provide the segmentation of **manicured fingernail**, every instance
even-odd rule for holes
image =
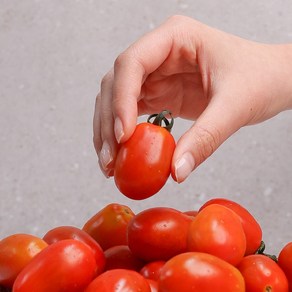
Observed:
[[[113,159],[110,146],[107,141],[104,141],[102,147],[101,151],[100,152],[100,163],[104,171],[106,172],[109,164],[111,163]]]
[[[193,157],[191,153],[189,152],[185,152],[181,157],[181,158],[176,161],[175,164],[175,176],[178,183],[180,183],[184,181],[189,175],[193,170],[195,166],[195,162]]]
[[[123,126],[123,125],[119,117],[118,116],[115,120],[114,129],[116,139],[119,144],[121,140],[124,135]]]

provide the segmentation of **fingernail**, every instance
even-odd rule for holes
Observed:
[[[109,178],[110,176],[111,170],[107,169],[104,169],[102,165],[101,161],[99,158],[98,162],[101,170],[103,174],[106,178]]]
[[[119,144],[121,140],[124,135],[123,126],[123,125],[119,117],[118,116],[115,120],[114,129],[116,139]]]
[[[178,183],[180,183],[184,181],[189,175],[193,170],[195,166],[195,162],[193,157],[191,153],[189,152],[185,152],[181,157],[181,158],[176,161],[175,164],[175,176]]]
[[[111,163],[113,159],[110,146],[107,141],[104,141],[102,147],[101,151],[100,152],[100,163],[104,171],[106,172],[109,164]]]

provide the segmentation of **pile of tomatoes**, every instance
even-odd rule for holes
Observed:
[[[211,291],[233,292],[240,291],[292,291],[292,241],[285,246],[275,258],[264,253],[261,227],[252,215],[244,207],[233,201],[217,197],[205,203],[199,210],[186,212],[166,207],[157,207],[146,209],[136,214],[127,206],[116,203],[108,204],[87,221],[82,228],[70,226],[60,226],[48,231],[42,238],[28,234],[14,234],[0,240],[0,281],[3,291],[25,292],[37,291],[41,292],[54,291],[116,292],[129,291],[151,292],[158,291],[164,292]]]

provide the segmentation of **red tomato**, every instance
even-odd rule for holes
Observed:
[[[147,263],[140,271],[140,274],[144,276],[145,278],[150,279],[157,281],[158,281],[161,271],[161,270],[165,263],[165,261],[155,261]]]
[[[111,203],[102,209],[92,217],[86,222],[82,229],[86,232],[98,242],[104,251],[110,247],[118,245],[127,245],[127,234],[126,236],[128,222],[134,217],[133,211],[127,206],[115,203]]]
[[[91,282],[89,286],[85,290],[85,292],[94,292],[98,291],[107,292],[126,292],[124,291],[131,292],[151,292],[150,287],[146,279],[136,271],[129,270],[123,269],[115,269],[104,272],[100,275]]]
[[[116,269],[126,269],[139,271],[144,265],[146,263],[140,259],[133,255],[133,253],[132,253],[127,245],[121,245],[117,246],[111,247],[104,252],[106,259],[106,263],[105,270]]]
[[[287,278],[288,279],[290,292],[292,291],[292,242],[289,242],[283,247],[279,254],[278,259],[278,263],[284,272]]]
[[[288,282],[286,277],[284,273],[277,263],[268,257],[260,254],[251,255],[244,257],[240,264],[238,266],[239,271],[240,271],[244,278],[246,286],[246,290],[250,292],[265,291],[288,292]]]
[[[146,280],[148,283],[150,287],[151,292],[158,292],[158,282],[152,279],[146,278]]]
[[[82,291],[92,280],[96,274],[97,265],[95,259],[94,253],[90,247],[82,242],[77,240],[67,239],[52,244],[45,249],[32,259],[28,265],[22,270],[16,279],[13,286],[13,292],[30,292],[34,291],[51,292],[59,292],[57,291],[67,292]]]
[[[148,122],[137,125],[133,135],[125,143],[121,144],[115,163],[114,176],[115,182],[119,190],[126,196],[132,199],[139,200],[147,198],[157,193],[165,184],[171,172],[171,162],[175,146],[175,141],[173,137],[167,129],[161,126],[161,121],[167,121],[168,125],[169,123],[165,117],[165,115],[170,113],[165,110],[156,117],[153,123]]]
[[[86,244],[91,247],[94,253],[97,264],[97,275],[104,271],[105,263],[105,256],[103,251],[99,244],[87,233],[85,231],[73,226],[59,226],[49,231],[44,235],[43,239],[49,244],[50,244],[66,239],[73,239],[78,240]]]
[[[215,256],[206,253],[190,252],[186,252],[178,255],[167,261],[162,269],[159,281],[158,280],[159,288],[159,292],[169,292],[186,291],[190,292],[194,291],[211,292],[244,292],[245,290],[244,280],[241,274],[235,267]]]
[[[260,246],[262,239],[262,230],[259,224],[256,220],[250,213],[249,211],[239,204],[230,200],[222,198],[216,198],[210,200],[203,205],[200,209],[201,210],[207,206],[211,204],[219,204],[224,206],[232,210],[239,216],[245,233],[246,239],[246,250],[245,255],[254,254]]]
[[[177,254],[187,251],[187,235],[189,226],[192,221],[190,217],[175,209],[164,207],[156,207],[154,208],[150,208],[143,211],[138,214],[129,222],[128,229],[128,245],[133,254],[146,261],[166,260]]]
[[[191,223],[188,235],[188,250],[191,251],[205,252],[216,256],[236,266],[241,261],[244,256],[246,248],[246,240],[244,231],[239,217],[235,212],[224,206],[216,204],[211,204],[200,211]]]
[[[28,234],[15,234],[5,238],[0,241],[0,284],[7,287],[12,287],[15,280],[20,271],[32,260],[32,258],[49,245],[42,239],[32,235]]]

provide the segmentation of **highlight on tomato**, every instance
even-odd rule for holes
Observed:
[[[66,239],[53,243],[37,254],[24,268],[18,275],[13,286],[13,292],[28,292],[35,291],[50,292],[54,291],[73,292],[78,292],[82,291],[86,288],[96,275],[97,264],[96,262],[94,253],[88,245],[80,241],[71,239]]]
[[[260,246],[262,239],[262,230],[259,224],[252,214],[248,210],[238,203],[224,198],[215,198],[208,201],[202,206],[201,206],[200,210],[204,209],[207,206],[213,204],[219,204],[224,206],[230,209],[236,213],[239,217],[241,221],[246,238],[246,250],[245,255],[254,254]]]
[[[94,292],[98,291],[107,292],[125,292],[123,291],[132,292],[151,292],[150,286],[147,280],[141,275],[137,272],[132,270],[122,269],[112,269],[114,270],[109,270],[103,273],[94,279],[88,286],[85,290],[85,292]]]
[[[240,272],[234,266],[219,258],[210,254],[197,252],[187,252],[175,256],[165,263],[161,271],[158,283],[159,289],[160,292],[169,292],[182,291],[195,292],[199,291],[210,292],[245,292],[245,285],[244,280]]]
[[[11,235],[5,238],[0,241],[0,285],[7,287],[12,287],[15,280],[17,276],[24,267],[40,252],[49,245],[42,239],[33,235],[29,234],[22,234],[20,233]]]
[[[129,221],[133,218],[135,214],[133,212],[128,206],[116,203],[111,203],[106,206],[100,210],[85,223],[82,229],[98,242],[104,251],[105,250],[113,246],[120,245],[127,245],[127,228]]]
[[[88,245],[92,250],[95,256],[95,259],[97,264],[97,268],[96,275],[100,274],[103,270],[104,270],[106,261],[104,253],[100,245],[87,233],[83,230],[79,228],[72,226],[59,226],[50,230],[43,236],[43,240],[49,244],[52,244],[61,240],[67,239],[71,239],[78,240]]]
[[[174,122],[174,120],[169,111],[165,110],[160,113],[149,116],[148,121],[137,125],[132,135],[125,143],[121,144],[116,159],[114,173],[114,177],[116,185],[122,194],[132,199],[139,200],[145,199],[157,193],[165,184],[171,173],[171,162],[176,143],[170,132]],[[166,117],[170,116],[170,122]],[[150,121],[154,118],[153,122]]]
[[[261,254],[256,254],[244,257],[238,266],[239,271],[240,271],[244,278],[246,286],[246,291],[267,291],[288,292],[288,280],[283,271],[277,263],[269,257],[265,255]]]
[[[246,238],[239,216],[234,212],[225,206],[217,204],[211,204],[202,209],[191,222],[188,234],[188,250],[190,251],[205,252],[216,256],[228,262],[233,265],[237,265],[243,258],[246,250]]]
[[[135,215],[129,223],[127,232],[128,238],[128,245],[133,254],[146,261],[167,260],[173,256],[186,251],[187,249],[187,236],[190,224],[192,221],[191,217],[175,209],[166,207],[154,207],[152,208],[146,209]]]

